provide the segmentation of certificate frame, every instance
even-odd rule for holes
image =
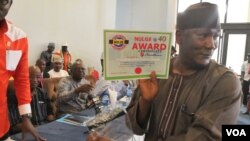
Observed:
[[[104,52],[103,56],[104,62],[103,66],[104,68],[104,80],[124,80],[141,79],[145,79],[150,78],[150,73],[155,70],[157,78],[166,79],[168,78],[171,53],[171,41],[172,33],[168,32],[162,32],[140,31],[116,30],[104,30]]]

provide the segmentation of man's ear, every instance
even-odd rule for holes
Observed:
[[[176,43],[180,45],[182,42],[182,32],[179,30],[177,30],[175,34],[176,38]]]

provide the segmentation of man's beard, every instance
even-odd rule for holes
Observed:
[[[201,64],[195,63],[191,64],[191,68],[195,70],[202,70],[208,66],[210,62],[210,61],[206,64]]]

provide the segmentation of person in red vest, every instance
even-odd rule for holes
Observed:
[[[28,42],[26,34],[19,28],[18,28],[8,21],[5,18],[12,4],[13,0],[0,0],[0,74],[1,78],[0,83],[1,81],[0,94],[0,122],[1,120],[0,127],[0,140],[2,141],[9,140],[9,135],[8,130],[9,132],[10,124],[8,114],[8,109],[7,98],[6,93],[9,80],[12,76],[14,79],[14,87],[16,91],[16,95],[18,102],[18,109],[22,119],[22,136],[24,141],[26,133],[31,133],[37,141],[41,141],[46,140],[39,136],[35,129],[30,120],[31,114],[31,108],[30,104],[31,100],[30,87],[29,77],[28,60]]]
[[[68,44],[67,43],[63,43],[61,47],[61,55],[63,59],[64,63],[63,61],[63,68],[64,70],[69,72],[70,74],[70,67],[72,63],[72,59],[71,55],[68,50]]]

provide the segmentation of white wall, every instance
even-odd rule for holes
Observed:
[[[175,27],[176,13],[176,0],[122,0],[117,0],[116,21],[116,27],[117,29],[128,30],[151,31],[172,32],[174,36]],[[172,44],[174,44],[174,37],[172,40]]]
[[[248,4],[248,20],[246,21],[250,22],[250,1]]]
[[[30,65],[34,64],[36,59],[37,59],[42,51],[47,49],[48,42],[56,42],[56,50],[60,50],[62,42],[68,42],[69,46],[69,51],[72,53],[73,59],[80,58],[84,60],[86,66],[93,66],[99,70],[100,70],[100,58],[102,50],[102,43],[101,34],[103,27],[114,28],[115,18],[115,12],[116,0],[75,0],[71,1],[67,0],[15,0],[7,17],[11,21],[16,25],[24,30],[28,34],[29,42],[29,61]]]
[[[62,42],[68,42],[69,46],[69,50],[72,54],[74,59],[79,58],[83,59],[87,67],[94,67],[101,71],[100,62],[100,57],[103,50],[103,29],[117,29],[136,30],[155,31],[172,32],[174,33],[176,9],[176,0],[99,0],[41,0],[15,0],[7,17],[10,20],[16,25],[20,27],[28,34],[30,47],[29,50],[29,62],[32,66],[42,51],[47,49],[48,42],[56,42],[56,50],[60,50]],[[174,44],[174,39],[171,43]]]

